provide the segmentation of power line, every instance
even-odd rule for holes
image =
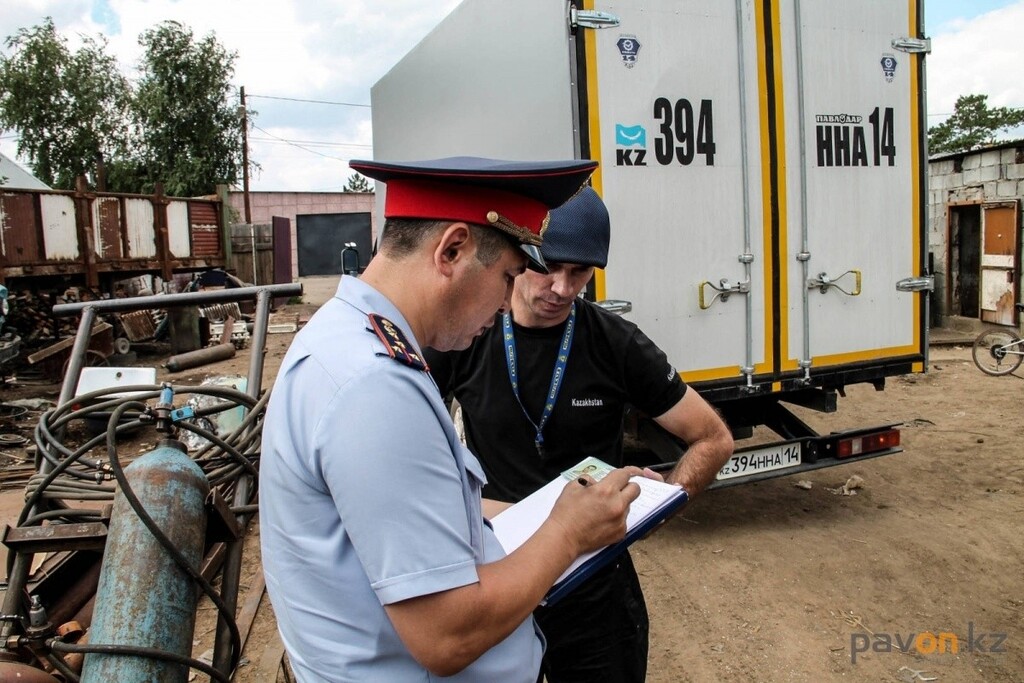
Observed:
[[[348,161],[345,159],[341,159],[341,158],[325,154],[312,149],[310,149],[294,142],[284,139],[274,135],[254,124],[253,123],[253,128],[262,132],[274,139],[287,144],[322,157],[343,162]]]
[[[267,99],[319,104],[337,106],[344,106],[366,108],[371,108],[370,104],[363,104],[317,100],[277,96],[271,96],[248,94],[247,98],[258,98]]]
[[[280,138],[265,138],[253,136],[249,138],[251,140],[277,142],[304,144],[315,146],[334,147],[349,147],[372,148],[372,145],[357,143],[301,140],[287,140]]]

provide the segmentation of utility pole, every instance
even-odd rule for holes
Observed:
[[[251,215],[249,188],[249,173],[247,123],[247,110],[244,86],[240,86],[240,104],[239,111],[241,119],[242,131],[243,184],[244,212],[244,216],[246,224],[252,224]]]

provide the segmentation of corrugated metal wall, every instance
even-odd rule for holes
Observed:
[[[121,201],[115,197],[97,197],[92,206],[95,249],[100,258],[111,259],[123,258],[121,232]]]
[[[161,270],[167,278],[172,270],[224,266],[225,251],[220,225],[220,202],[216,200],[169,198],[156,196],[100,194],[12,189],[4,188],[0,195],[0,278],[85,273],[92,284],[98,281],[98,273],[111,272],[120,273]],[[160,244],[164,232],[157,227],[166,225],[166,250]]]
[[[188,205],[187,201],[171,201],[167,208],[168,238],[170,254],[178,258],[186,258],[191,256],[190,241],[190,231]]]
[[[192,253],[194,257],[224,256],[223,250],[221,246],[218,209],[218,205],[208,202],[194,202],[189,202],[189,209],[192,233]]]
[[[79,258],[78,241],[75,222],[75,210],[74,201],[71,197],[62,195],[40,195],[40,211],[42,219],[44,252],[48,260],[64,260],[75,261]]]
[[[34,262],[40,260],[40,240],[38,236],[37,223],[38,214],[35,201],[38,195],[27,193],[3,193],[0,197],[0,248],[7,264],[18,265],[27,262]]]
[[[128,245],[128,256],[135,258],[152,258],[156,256],[156,248],[153,204],[147,199],[138,199],[130,198],[125,200],[126,230]]]

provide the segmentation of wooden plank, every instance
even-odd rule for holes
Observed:
[[[256,615],[265,590],[265,578],[261,570],[254,576],[254,582],[247,592],[245,601],[236,617],[236,623],[240,633],[241,651],[244,652],[248,636]]]
[[[73,346],[77,335],[66,338],[31,355],[27,359],[30,364],[35,364]],[[113,328],[111,324],[105,322],[101,322],[94,325],[90,332],[90,338]]]

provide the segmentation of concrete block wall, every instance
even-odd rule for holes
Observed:
[[[929,249],[933,255],[936,274],[936,293],[934,304],[944,308],[947,271],[946,263],[948,210],[949,204],[980,203],[1018,201],[1018,218],[1024,210],[1024,162],[1024,142],[1016,142],[1002,147],[966,153],[962,156],[937,159],[929,162],[928,177],[929,190],[927,200],[929,204],[927,213]],[[1024,244],[1018,244],[1018,253],[1024,256]]]

